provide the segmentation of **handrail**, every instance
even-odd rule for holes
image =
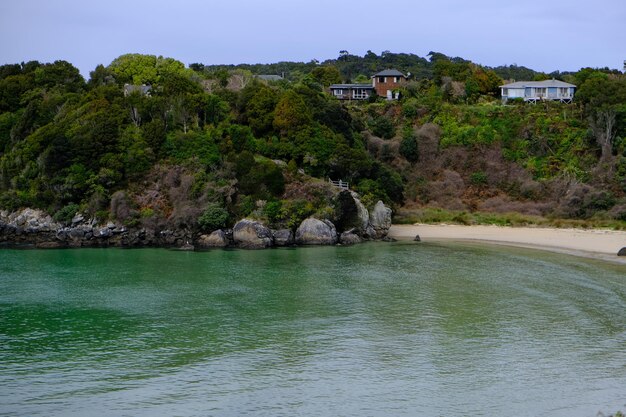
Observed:
[[[342,181],[341,179],[336,181],[332,180],[329,177],[329,183],[340,188],[347,190],[349,189],[349,183],[347,182]]]

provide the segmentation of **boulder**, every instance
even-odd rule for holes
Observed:
[[[194,245],[199,248],[208,248],[225,247],[229,245],[229,241],[224,231],[220,229],[213,232],[209,234],[204,234],[199,237]]]
[[[421,239],[419,235],[420,234],[416,235],[414,239],[413,240],[417,242],[421,242]]]
[[[281,229],[273,231],[274,244],[277,246],[290,246],[294,244],[294,236],[293,232],[289,229]]]
[[[273,246],[273,238],[271,230],[262,224],[256,221],[248,219],[242,219],[233,227],[233,239],[236,245],[240,247],[252,249],[265,248]]]
[[[308,218],[303,221],[296,231],[295,238],[296,243],[300,245],[332,245],[337,243],[337,233],[334,224],[327,220],[321,220],[313,218]]]
[[[345,231],[341,234],[339,238],[339,242],[343,245],[351,245],[359,243],[363,242],[362,241],[361,237],[357,234],[356,234],[354,229],[350,229],[352,230]]]
[[[623,247],[618,251],[617,256],[626,256],[626,247]]]
[[[71,222],[72,226],[74,226],[78,224],[83,222],[85,220],[84,216],[80,213],[76,213],[72,219]]]
[[[94,229],[94,236],[98,238],[108,238],[112,236],[112,232],[110,228],[106,227],[104,227],[102,228]]]
[[[346,230],[353,229],[356,234],[363,236],[367,234],[367,230],[369,223],[369,213],[367,209],[361,202],[357,193],[352,191],[344,190],[337,195],[335,201],[335,205],[338,209],[338,217],[335,222],[335,226],[340,230]]]
[[[372,238],[377,239],[381,239],[388,235],[387,234],[391,225],[391,218],[392,210],[388,207],[381,201],[378,201],[374,207],[370,214],[370,224],[368,229],[368,233]]]

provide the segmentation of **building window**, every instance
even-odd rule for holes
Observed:
[[[507,88],[503,88],[502,91],[502,96],[508,96],[508,90]]]
[[[384,83],[386,82],[386,78],[384,77],[378,77],[379,79],[378,78],[379,83]]]
[[[340,89],[335,89],[334,91],[334,95],[336,96],[340,96],[343,95],[343,91]]]
[[[560,95],[564,97],[570,96],[569,95],[569,88],[565,87],[566,88],[560,88]]]
[[[365,89],[355,89],[357,90],[353,90],[353,98],[356,99],[367,99],[369,96],[368,91]]]
[[[395,76],[394,78],[394,82],[397,83],[401,82],[400,81],[400,77],[399,76]]]
[[[535,88],[535,96],[541,98],[546,96],[546,88]]]

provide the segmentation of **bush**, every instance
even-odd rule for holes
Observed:
[[[370,122],[369,126],[373,134],[376,136],[387,139],[394,137],[395,133],[395,128],[392,122],[389,118],[382,116],[378,116]]]
[[[70,203],[55,213],[53,217],[56,222],[63,223],[69,223],[75,215],[79,210],[80,208],[78,204]]]
[[[224,208],[217,204],[213,203],[213,204],[208,205],[203,214],[199,217],[198,222],[201,230],[209,232],[215,230],[225,227],[227,222],[229,218],[229,214]]]
[[[263,209],[263,213],[267,218],[270,224],[274,224],[281,219],[282,201],[269,201]]]
[[[402,104],[402,113],[404,117],[411,119],[415,118],[418,114],[418,103],[417,99],[413,98],[411,98],[407,100]]]
[[[488,180],[486,173],[481,171],[477,171],[479,172],[475,172],[470,175],[470,183],[476,186],[482,186],[487,184]]]
[[[413,132],[411,127],[404,132],[402,141],[401,141],[399,149],[399,153],[406,159],[411,162],[416,162],[419,157],[419,153],[417,141],[415,136]]]

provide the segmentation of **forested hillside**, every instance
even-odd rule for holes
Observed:
[[[266,222],[292,227],[308,216],[331,217],[333,209],[328,193],[327,178],[347,180],[368,205],[381,199],[401,212],[438,208],[463,213],[499,213],[512,212],[556,218],[607,220],[619,225],[626,220],[626,77],[617,71],[588,69],[569,74],[541,74],[520,66],[489,68],[434,52],[427,59],[408,54],[370,53],[361,58],[343,51],[337,59],[322,62],[226,66],[185,65],[171,58],[134,54],[122,55],[107,66],[99,65],[86,82],[75,67],[63,60],[45,64],[34,62],[0,66],[0,208],[10,211],[23,207],[41,208],[65,222],[78,211],[102,221],[115,220],[126,224],[213,230],[243,217],[256,217]],[[504,79],[530,77],[537,79],[556,77],[579,85],[574,105],[548,103],[500,105],[498,87]],[[412,74],[398,103],[375,98],[365,102],[340,103],[324,91],[329,84],[344,81],[367,82],[373,72],[392,67]],[[284,81],[262,82],[254,74],[283,74]],[[128,86],[151,86],[146,92]]]

